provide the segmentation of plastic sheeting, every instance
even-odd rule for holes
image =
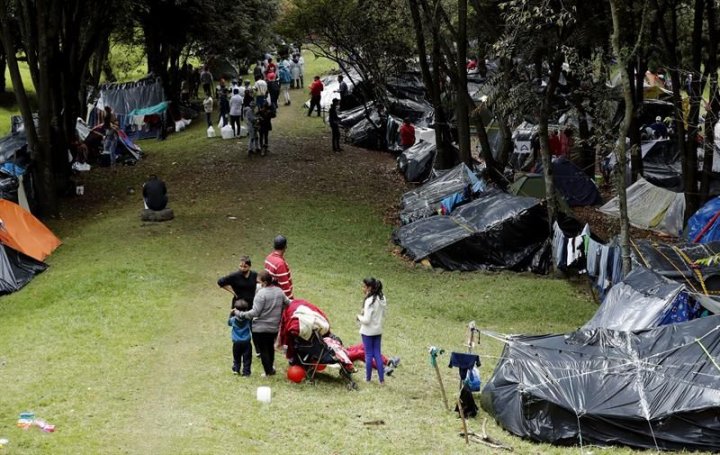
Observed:
[[[677,193],[654,185],[644,179],[641,178],[627,189],[628,216],[632,225],[644,229],[650,229],[666,233],[675,236],[680,236],[683,228],[683,219],[685,208],[685,199],[683,193]],[[616,196],[598,210],[610,216],[619,217],[619,200]]]
[[[106,106],[110,106],[113,110],[116,116],[121,115],[127,115],[135,109],[143,108],[157,105],[165,100],[163,88],[159,78],[148,78],[135,82],[111,84],[106,84],[100,87],[100,95],[95,107],[101,110]]]
[[[24,131],[12,133],[0,139],[0,163],[3,163],[7,161],[14,161],[21,165],[29,163],[30,159],[29,155],[26,153],[27,147],[27,139]]]
[[[0,294],[6,294],[14,292],[20,289],[30,281],[37,274],[43,271],[48,267],[45,263],[36,260],[19,252],[8,246],[0,244]]]
[[[560,444],[576,444],[625,445],[642,448],[669,450],[720,450],[720,374],[712,359],[720,357],[720,316],[712,316],[685,323],[666,326],[640,332],[624,332],[605,329],[583,330],[568,335],[518,336],[504,338],[506,345],[494,372],[482,392],[481,405],[505,429],[516,435],[538,441]]]
[[[683,284],[668,279],[644,267],[636,266],[624,279],[609,290],[603,302],[594,315],[581,329],[585,330],[600,328],[626,331],[653,328],[661,324],[666,311],[670,307],[681,292],[686,288]]]
[[[399,216],[403,225],[411,222],[437,214],[441,207],[441,201],[447,197],[464,191],[469,186],[474,186],[479,183],[485,185],[465,164],[461,163],[448,171],[441,176],[428,182],[420,187],[407,192],[402,197],[401,203],[402,207]]]
[[[682,171],[681,160],[678,154],[677,148],[671,140],[659,140],[655,141],[644,142],[641,146],[641,152],[643,164],[643,177],[654,185],[676,192],[682,192],[684,187],[682,177]]]
[[[552,160],[553,178],[555,185],[570,207],[596,205],[601,203],[602,199],[597,187],[593,181],[578,167],[570,161],[563,157]]]
[[[688,241],[695,243],[705,243],[720,240],[720,196],[710,200],[689,218],[684,234]]]
[[[435,144],[423,141],[416,143],[411,147],[402,152],[397,159],[397,165],[398,169],[403,175],[406,181],[411,182],[422,182],[430,175],[432,168],[436,152],[436,148]]]
[[[411,259],[418,261],[426,258],[435,266],[450,270],[510,269],[516,271],[531,271],[546,273],[548,264],[541,260],[546,251],[549,235],[546,211],[538,199],[513,196],[496,190],[480,193],[477,199],[460,207],[450,216],[440,215],[422,219],[395,229],[393,239]]]

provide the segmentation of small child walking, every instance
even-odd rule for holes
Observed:
[[[232,327],[231,334],[233,345],[233,361],[232,372],[241,374],[241,376],[250,376],[251,372],[252,355],[251,340],[251,324],[249,320],[237,316],[238,312],[248,311],[249,305],[247,301],[241,299],[236,301],[228,319],[228,325]]]

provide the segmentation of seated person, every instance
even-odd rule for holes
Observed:
[[[149,179],[143,186],[143,196],[145,204],[145,208],[155,211],[159,211],[166,208],[168,200],[167,195],[166,184],[155,175],[150,175]]]
[[[657,116],[654,123],[649,126],[652,130],[656,139],[665,138],[668,136],[668,130],[666,126],[662,121],[661,116]]]

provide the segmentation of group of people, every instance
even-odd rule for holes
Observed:
[[[217,280],[218,286],[232,293],[231,310],[227,322],[231,329],[233,361],[232,372],[248,377],[251,373],[253,344],[263,366],[263,376],[271,376],[276,374],[274,363],[275,350],[282,319],[283,311],[294,299],[292,275],[285,257],[287,249],[287,239],[279,234],[273,241],[273,250],[265,259],[263,269],[258,272],[252,270],[251,259],[247,256],[241,256],[238,270]],[[399,358],[388,359],[381,354],[381,342],[387,306],[381,281],[374,278],[365,278],[363,282],[364,299],[362,309],[356,317],[360,325],[360,333],[362,337],[362,346],[357,345],[348,349],[352,360],[364,360],[366,364],[366,381],[371,381],[373,367],[377,369],[379,383],[383,384],[386,371],[390,374],[399,363]]]

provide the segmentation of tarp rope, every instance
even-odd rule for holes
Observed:
[[[694,284],[688,279],[680,268],[676,265],[674,261],[670,258],[658,248],[656,243],[652,244],[653,249],[670,263],[681,276],[683,276],[689,287],[696,293],[700,293]],[[639,249],[635,246],[638,251],[639,253]],[[649,267],[649,264],[645,264]]]
[[[699,338],[694,341],[701,347],[701,348],[712,363],[718,371],[720,371],[720,367],[710,353],[702,343]]]
[[[695,275],[701,286],[705,295],[709,295],[704,279],[698,267],[694,265],[694,261],[693,261],[681,250],[677,246],[672,246],[673,251],[675,251],[688,265],[692,271]]]

